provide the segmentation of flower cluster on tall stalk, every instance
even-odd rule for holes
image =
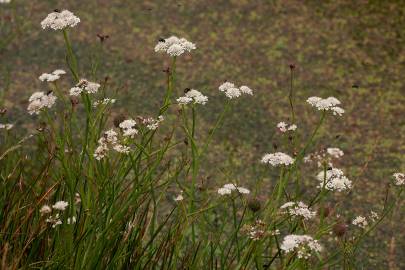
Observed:
[[[302,136],[294,99],[293,77],[295,66],[290,66],[291,75],[289,100],[291,115],[290,123],[280,122],[274,126],[279,132],[276,136],[291,136],[291,140],[280,146],[276,152],[266,153],[268,149],[262,149],[256,160],[263,173],[258,179],[244,179],[243,175],[234,175],[224,172],[216,176],[214,187],[206,186],[201,169],[216,133],[226,119],[235,102],[260,93],[246,86],[227,81],[218,86],[217,95],[208,97],[209,87],[200,91],[192,88],[180,89],[176,83],[177,67],[183,54],[192,53],[198,47],[186,39],[173,36],[158,41],[154,51],[166,53],[172,64],[166,69],[167,85],[163,100],[153,116],[113,115],[115,100],[120,98],[112,95],[107,80],[88,81],[89,75],[81,69],[70,39],[70,32],[80,25],[80,20],[73,12],[54,10],[41,23],[42,28],[54,31],[63,36],[66,49],[66,66],[71,76],[61,69],[40,76],[44,88],[34,92],[28,99],[27,113],[39,124],[37,129],[21,139],[14,133],[13,124],[5,123],[0,125],[0,133],[5,142],[0,148],[1,176],[1,210],[0,219],[2,268],[91,269],[319,269],[331,268],[351,269],[355,267],[357,253],[364,238],[370,234],[383,219],[389,217],[402,195],[405,181],[403,173],[396,172],[387,186],[385,203],[369,213],[352,213],[358,217],[344,217],[338,204],[330,206],[331,199],[340,200],[350,192],[356,192],[356,180],[334,166],[335,160],[343,158],[345,152],[334,146],[320,150],[315,147],[322,126],[345,113],[340,101],[334,97],[309,97],[307,101],[319,116],[318,122],[308,137]],[[214,98],[224,101],[223,109],[207,134],[198,132],[200,110]],[[315,160],[318,168],[310,175],[304,175],[303,167]],[[304,192],[303,178],[310,179],[313,185]],[[70,89],[64,89],[58,81],[70,79]],[[263,183],[269,174],[273,176],[269,182]]]

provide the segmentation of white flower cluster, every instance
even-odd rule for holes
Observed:
[[[327,148],[326,151],[330,156],[337,159],[341,158],[344,154],[344,153],[341,149],[337,148]]]
[[[1,124],[0,122],[0,129],[10,130],[11,129],[14,127],[14,124],[8,124],[10,123],[5,124]]]
[[[336,106],[341,104],[341,103],[337,98],[333,97],[329,97],[325,99],[318,97],[311,97],[307,99],[308,103],[319,110],[323,110],[328,111],[328,110],[332,111],[334,115],[338,115],[340,116],[345,112],[342,108],[338,106]]]
[[[0,4],[7,4],[11,2],[11,0],[0,0]]]
[[[241,194],[249,194],[250,192],[250,190],[246,188],[242,187],[238,187],[237,185],[230,183],[228,184],[226,184],[222,187],[217,190],[218,194],[223,195],[228,195],[232,193],[232,191],[236,191]]]
[[[267,235],[266,230],[266,224],[261,220],[259,219],[255,221],[253,225],[246,225],[246,226],[242,228],[242,231],[246,233],[248,237],[254,241],[257,241],[261,239]]]
[[[379,216],[376,212],[372,211],[371,210],[370,215],[369,217],[372,222],[376,222],[379,218]]]
[[[96,106],[103,105],[114,104],[116,101],[116,99],[104,98],[104,99],[97,101],[96,100],[93,104],[93,107],[98,107]]]
[[[174,201],[178,202],[183,200],[184,198],[182,194],[183,192],[182,190],[181,193],[177,195],[174,199]]]
[[[318,167],[323,167],[326,163],[329,167],[333,167],[332,160],[332,158],[337,159],[341,158],[344,154],[344,153],[341,149],[337,148],[327,148],[326,150],[322,150],[314,153],[312,153],[304,157],[304,162],[306,163],[314,161],[318,162],[317,163]]]
[[[118,142],[118,134],[112,129],[109,130],[105,132],[104,132],[103,136],[98,140],[98,144],[97,148],[96,148],[93,156],[98,160],[100,160],[104,158],[107,154],[110,148],[111,148],[120,153],[127,154],[130,152],[130,147],[123,145]]]
[[[47,15],[47,16],[41,23],[42,28],[45,29],[61,30],[66,28],[69,27],[75,27],[80,21],[80,19],[71,12],[67,10],[60,11],[62,12],[55,11]]]
[[[393,176],[395,179],[395,185],[399,186],[401,185],[405,185],[405,174],[403,173],[394,173]]]
[[[39,75],[39,80],[45,82],[53,82],[61,78],[60,77],[60,76],[66,74],[66,72],[64,70],[58,69],[50,73],[43,73],[40,77]]]
[[[67,208],[68,204],[68,202],[63,201],[59,201],[55,203],[52,207],[54,209],[58,210],[63,211]]]
[[[196,104],[200,104],[205,105],[208,100],[208,97],[203,95],[202,93],[197,90],[193,89],[187,91],[184,96],[177,98],[176,102],[177,101],[180,105],[185,105],[191,103]]]
[[[243,94],[253,95],[253,90],[246,86],[236,87],[234,83],[229,82],[225,82],[219,86],[219,91],[224,92],[227,98],[228,97],[230,99],[237,98],[241,96]]]
[[[282,209],[286,209],[286,211],[289,215],[293,216],[302,217],[306,220],[313,218],[316,214],[316,212],[314,211],[310,211],[308,207],[305,203],[301,202],[288,202],[286,203],[279,208]]]
[[[295,131],[297,128],[298,127],[294,124],[288,125],[288,124],[284,122],[280,122],[277,124],[277,128],[278,128],[280,132],[284,133],[288,131]]]
[[[352,224],[359,227],[364,229],[365,228],[368,226],[368,223],[365,217],[361,216],[357,216],[352,222]]]
[[[135,128],[136,124],[136,121],[132,119],[127,119],[120,123],[119,126],[122,130],[123,132],[123,136],[127,137],[134,138],[134,136],[138,134],[138,130]]]
[[[51,209],[51,207],[47,205],[43,205],[40,210],[41,215],[43,215],[48,214],[52,212],[52,208],[56,210],[63,211],[65,211],[69,204],[67,203],[69,202],[61,201],[57,201],[54,205],[53,204]],[[52,223],[52,227],[54,228],[58,225],[60,225],[63,223],[62,222],[59,216],[59,213],[56,213],[55,216],[49,216],[46,220],[47,223]],[[68,224],[70,224],[70,219],[68,219]]]
[[[73,96],[79,96],[83,91],[89,94],[92,94],[97,93],[99,88],[100,88],[100,84],[93,82],[91,82],[85,79],[81,79],[76,85],[76,86],[70,89],[70,95]]]
[[[276,167],[277,166],[285,165],[286,166],[290,165],[294,163],[294,159],[288,155],[284,153],[280,152],[275,152],[277,153],[266,154],[262,157],[261,162],[267,164],[269,164]]]
[[[175,36],[171,36],[171,37],[165,39],[161,39],[155,47],[155,52],[165,52],[171,56],[176,57],[174,56],[179,56],[186,52],[190,52],[195,49],[196,49],[196,45],[193,43],[189,41],[184,38],[179,38]]]
[[[352,188],[352,183],[344,174],[342,170],[335,168],[333,168],[329,170],[326,170],[326,173],[322,171],[318,173],[317,178],[318,179],[320,183],[318,187],[323,188],[325,183],[325,189],[332,191],[336,191],[340,192]]]
[[[27,108],[29,114],[39,114],[42,109],[46,108],[50,108],[55,104],[56,100],[56,96],[54,96],[52,92],[51,92],[47,94],[43,92],[34,92],[29,99],[29,104]]]
[[[297,252],[298,259],[299,258],[308,259],[311,255],[312,252],[320,252],[322,251],[322,247],[318,242],[318,241],[313,239],[311,236],[305,235],[299,235],[291,234],[293,235],[289,235],[285,236],[281,245],[280,248],[287,253],[293,252]]]
[[[159,126],[159,125],[164,119],[165,118],[161,115],[159,115],[157,119],[151,118],[152,117],[146,118],[142,118],[141,120],[143,125],[145,125],[147,129],[152,130],[156,130]]]

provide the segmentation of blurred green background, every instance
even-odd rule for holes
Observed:
[[[133,115],[154,113],[165,91],[165,74],[161,71],[170,64],[167,56],[155,53],[153,49],[159,38],[177,35],[196,43],[198,49],[190,54],[180,57],[178,63],[177,94],[187,87],[198,89],[210,97],[208,104],[200,109],[200,134],[205,135],[222,109],[224,100],[216,88],[225,80],[247,85],[256,91],[254,97],[240,99],[227,117],[224,126],[215,138],[214,147],[201,174],[214,185],[218,186],[213,170],[225,172],[249,186],[249,181],[257,181],[258,161],[263,153],[273,151],[273,143],[281,144],[280,136],[275,134],[275,125],[280,121],[288,121],[289,111],[288,97],[290,72],[289,65],[294,63],[294,87],[300,132],[306,137],[317,120],[317,113],[304,102],[308,96],[335,96],[342,101],[347,114],[328,123],[321,133],[325,136],[316,147],[339,147],[346,153],[339,165],[354,183],[354,191],[347,197],[340,196],[349,218],[358,215],[365,215],[383,201],[387,184],[391,181],[392,172],[404,171],[405,149],[405,4],[401,1],[302,1],[298,0],[278,1],[256,1],[240,0],[218,1],[177,1],[105,0],[67,1],[14,0],[10,5],[0,4],[1,35],[0,52],[0,71],[1,107],[9,110],[1,121],[16,123],[17,129],[28,130],[33,126],[32,118],[26,113],[27,99],[33,91],[48,90],[37,78],[40,74],[59,68],[66,69],[62,34],[40,29],[40,21],[54,9],[69,9],[83,21],[69,33],[80,61],[80,71],[83,76],[101,82],[107,75],[111,83],[110,94],[119,98],[113,110]],[[404,203],[395,212],[392,220],[384,222],[366,243],[359,260],[365,269],[405,269],[405,230]],[[100,64],[96,76],[92,77],[92,67],[99,57]],[[96,34],[109,35],[108,39],[101,45]],[[69,78],[62,81],[67,90],[72,86],[73,80]]]

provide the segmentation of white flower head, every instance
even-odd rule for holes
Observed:
[[[395,180],[394,184],[398,186],[405,185],[405,174],[403,173],[394,173],[393,176],[395,179]]]
[[[187,91],[184,96],[178,98],[177,101],[180,105],[185,105],[191,103],[204,105],[207,103],[208,99],[208,97],[203,95],[202,93],[197,90],[193,89]]]
[[[242,187],[240,187],[232,183],[228,183],[230,184],[225,184],[223,187],[218,189],[218,193],[221,195],[228,195],[232,193],[234,191],[236,191],[241,194],[249,194],[250,192],[250,190],[246,188]]]
[[[318,242],[318,241],[313,239],[311,236],[305,235],[299,235],[291,234],[293,235],[288,235],[284,237],[283,241],[280,247],[285,253],[297,252],[298,259],[299,258],[308,259],[311,255],[312,252],[320,252],[322,251],[322,247]]]
[[[125,154],[129,154],[130,152],[130,147],[128,146],[123,145],[119,144],[117,144],[113,146],[113,149],[118,152],[121,153]]]
[[[322,171],[318,173],[317,178],[320,183],[318,187],[321,188],[325,187],[324,188],[331,191],[336,191],[341,192],[352,188],[352,183],[344,174],[342,170],[335,168],[333,168],[329,170],[326,170],[326,173]]]
[[[174,199],[176,201],[182,201],[184,198],[182,194],[177,195]]]
[[[237,98],[241,96],[241,91],[237,88],[229,88],[225,93],[226,97],[229,97],[227,98],[232,99]]]
[[[242,93],[244,94],[253,95],[253,90],[247,86],[242,86],[239,88]]]
[[[316,212],[314,211],[310,211],[308,207],[305,203],[301,202],[288,202],[286,203],[279,208],[282,209],[286,209],[286,213],[287,213],[292,216],[296,216],[304,218],[306,220],[313,218],[316,214]]]
[[[337,106],[341,104],[341,103],[337,98],[333,97],[329,97],[325,99],[318,97],[311,97],[307,99],[307,103],[321,111],[332,111],[334,115],[338,115],[341,116],[345,111],[341,107]]]
[[[298,128],[297,127],[295,124],[289,125],[287,123],[283,122],[279,122],[277,125],[278,130],[283,133],[287,132],[288,131],[294,131]]]
[[[223,92],[227,92],[226,91],[231,88],[236,88],[234,84],[230,82],[225,82],[219,86],[219,91]]]
[[[275,152],[277,153],[267,154],[266,154],[262,157],[261,162],[267,164],[269,164],[276,167],[277,166],[285,165],[286,166],[290,165],[294,163],[294,159],[288,155],[284,153],[280,152]]]
[[[0,122],[0,129],[10,130],[11,129],[14,127],[14,124],[8,124],[10,123],[5,124],[1,124]]]
[[[365,217],[361,216],[357,216],[352,222],[352,224],[359,227],[364,229],[365,228],[368,226],[368,223]]]
[[[164,121],[164,117],[161,115],[156,119],[150,117],[148,118],[142,118],[142,124],[146,126],[147,129],[152,130],[156,130],[159,126],[162,121]]]
[[[68,27],[75,27],[80,21],[80,19],[71,12],[67,10],[64,10],[60,12],[59,11],[55,11],[47,15],[47,16],[41,23],[42,29],[62,30]]]
[[[184,38],[179,38],[175,36],[172,36],[166,39],[161,39],[155,47],[155,52],[165,52],[171,56],[173,57],[182,55],[186,52],[190,52],[195,49],[196,49],[196,47],[194,43],[190,42]]]
[[[133,138],[137,133],[138,135],[138,131],[135,127],[136,125],[136,121],[132,119],[127,119],[120,123],[119,126],[122,130],[125,137],[129,137]]]
[[[60,76],[66,74],[66,72],[64,70],[58,69],[50,73],[43,73],[40,77],[39,75],[39,80],[45,82],[53,82],[58,80],[59,78],[60,80]]]
[[[47,205],[43,205],[40,210],[41,215],[47,214],[52,212],[52,211],[51,207]]]
[[[69,91],[69,95],[72,96],[78,96],[84,91],[81,88],[77,87],[72,87]]]
[[[61,69],[57,69],[53,71],[52,74],[57,75],[64,75],[67,73],[63,70]]]
[[[217,192],[219,193],[217,194],[224,195],[228,195],[232,193],[232,190],[225,188],[219,188]]]
[[[243,94],[253,95],[253,91],[247,86],[241,86],[240,88],[236,87],[234,83],[228,82],[224,82],[218,87],[219,91],[224,92],[227,98],[232,99],[240,97]]]
[[[0,0],[0,4],[7,4],[11,2],[11,0]]]
[[[52,92],[45,94],[47,93],[41,92],[34,92],[29,99],[29,104],[27,108],[28,112],[32,115],[33,114],[39,114],[42,109],[46,108],[50,108],[55,104],[56,100],[56,96],[54,96]]]
[[[59,201],[57,202],[51,207],[58,210],[63,211],[67,208],[68,204],[68,202],[63,201]]]
[[[77,96],[81,94],[83,92],[90,94],[93,94],[98,92],[98,90],[101,86],[100,84],[93,82],[91,82],[85,79],[81,79],[75,86],[70,89],[70,95],[73,96]]]
[[[337,159],[343,156],[344,154],[344,153],[341,149],[337,148],[327,148],[326,152],[331,156],[332,156],[332,157]]]

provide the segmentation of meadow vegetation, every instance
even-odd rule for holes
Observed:
[[[157,87],[161,92],[152,90],[134,101],[118,81],[103,70],[118,70],[116,62],[105,52],[110,36],[99,32],[94,46],[82,49],[79,27],[86,22],[88,16],[79,16],[80,12],[56,9],[50,13],[42,13],[40,23],[33,26],[40,30],[38,35],[57,36],[51,38],[54,47],[64,49],[55,69],[43,66],[41,75],[35,76],[41,90],[30,89],[23,104],[10,104],[9,98],[14,85],[23,83],[11,75],[12,68],[2,68],[2,106],[0,127],[1,207],[0,219],[1,269],[8,269],[271,269],[362,269],[368,266],[367,255],[371,254],[379,228],[390,226],[390,232],[401,228],[404,182],[401,148],[390,166],[372,166],[376,148],[363,138],[345,134],[351,131],[345,127],[346,116],[354,112],[356,107],[373,106],[352,93],[340,97],[339,92],[313,94],[302,90],[299,68],[293,61],[285,65],[283,91],[259,90],[261,83],[268,84],[265,79],[255,77],[255,72],[239,73],[238,64],[218,59],[214,52],[208,57],[214,57],[217,64],[237,72],[225,79],[214,71],[193,83],[198,76],[192,68],[202,64],[192,58],[200,50],[207,53],[207,42],[196,42],[185,33],[186,38],[169,34],[144,43],[137,64],[137,70],[122,73],[138,72],[149,53],[152,59],[159,59],[159,72],[148,78],[159,82],[139,82],[140,87]],[[7,2],[10,20],[2,18],[0,50],[3,59],[11,61],[10,48],[28,26],[18,14],[19,5]],[[365,175],[378,176],[378,198],[369,203],[357,195],[366,187],[358,180]],[[391,99],[379,89],[370,99],[376,108],[373,112],[378,118],[404,109],[400,105],[392,112],[384,106],[387,100],[394,100],[398,94],[391,94]],[[403,265],[395,259],[395,250],[384,250],[373,259],[394,269]],[[45,45],[34,43],[38,55],[54,54],[44,49]],[[272,110],[269,101],[273,96],[280,106],[267,115],[265,110]],[[371,142],[385,144],[379,132]],[[387,262],[383,256],[387,252],[394,257]],[[354,152],[364,139],[363,151]],[[355,82],[350,88],[364,92]],[[250,108],[254,113],[248,114],[243,108]],[[391,241],[383,232],[379,237]],[[269,57],[278,57],[275,49]],[[231,60],[237,49],[229,54]],[[395,249],[395,242],[388,247]]]

